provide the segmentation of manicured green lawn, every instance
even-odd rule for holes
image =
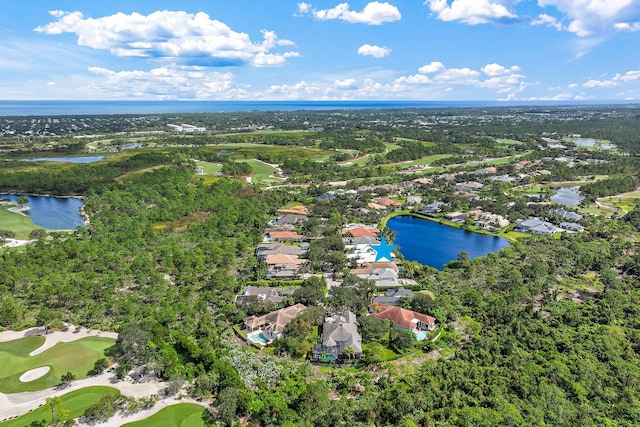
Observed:
[[[398,149],[401,148],[400,146],[395,144],[389,143],[384,143],[385,146],[387,150],[388,151],[390,152]]]
[[[435,161],[453,156],[450,154],[438,154],[430,156],[424,158],[408,162],[393,163],[390,165],[397,165],[409,167],[410,166],[420,166],[429,165]]]
[[[33,223],[31,217],[18,213],[9,211],[8,209],[15,206],[0,205],[0,228],[3,230],[10,230],[15,232],[17,239],[25,240],[29,238],[29,233],[35,229],[43,228]]]
[[[121,393],[116,388],[101,386],[93,386],[74,391],[61,396],[62,404],[57,408],[56,413],[60,409],[69,410],[69,418],[75,418],[80,417],[89,406],[98,402],[101,397],[107,395],[113,395],[117,396]],[[12,420],[0,422],[0,426],[5,427],[22,427],[29,426],[31,423],[43,420],[51,422],[51,414],[49,409],[45,404],[29,413]]]
[[[247,159],[245,160],[240,160],[241,162],[245,162],[249,164],[254,169],[255,173],[252,178],[252,182],[257,183],[280,183],[285,180],[278,178],[272,178],[269,176],[277,172],[275,168],[255,159]]]
[[[204,174],[207,175],[213,174],[213,175],[221,173],[222,169],[222,165],[223,164],[219,163],[200,161],[195,162],[198,166],[202,166],[204,170]]]
[[[186,403],[182,403],[164,408],[150,417],[140,421],[125,424],[121,427],[206,427],[202,417],[203,413],[206,409],[202,406],[196,404]]]
[[[497,138],[496,141],[501,144],[512,145],[522,145],[522,142],[510,139]]]
[[[68,372],[73,373],[77,379],[84,378],[93,367],[95,361],[105,356],[105,350],[115,343],[115,339],[103,337],[86,337],[69,343],[60,343],[40,354],[29,357],[29,353],[39,347],[44,341],[44,337],[29,337],[0,344],[0,392],[11,393],[42,390],[57,385],[60,381],[61,376]],[[33,381],[24,383],[18,379],[25,371],[49,365],[52,369],[42,377]]]

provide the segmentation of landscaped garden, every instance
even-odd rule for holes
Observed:
[[[71,342],[63,342],[37,355],[29,356],[32,351],[40,347],[44,342],[45,338],[40,335],[7,342],[0,343],[0,385],[0,392],[7,393],[14,393],[46,389],[60,384],[62,376],[69,372],[77,379],[85,377],[93,367],[96,360],[105,357],[105,351],[115,343],[115,339],[103,337],[87,337]],[[28,371],[44,367],[51,367],[44,375],[27,382],[20,381],[20,377]]]

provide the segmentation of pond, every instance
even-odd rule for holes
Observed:
[[[444,225],[428,220],[406,216],[399,216],[391,219],[387,222],[387,227],[395,232],[394,244],[398,245],[401,253],[405,259],[418,262],[441,270],[445,265],[456,259],[460,252],[468,252],[470,260],[492,252],[496,252],[505,247],[510,246],[508,240],[499,237],[472,232]]]
[[[80,163],[89,163],[99,161],[105,158],[105,156],[93,156],[75,157],[69,156],[71,157],[50,157],[42,158],[22,159],[22,161],[33,162],[47,161],[52,162],[57,162]]]
[[[580,147],[593,147],[598,141],[598,140],[591,138],[577,138],[570,141]]]
[[[85,226],[84,222],[80,213],[80,209],[84,202],[78,198],[65,198],[45,196],[38,196],[24,195],[30,202],[26,205],[30,208],[27,213],[32,219],[34,223],[42,227],[52,230],[74,230],[79,226]],[[9,199],[14,201],[22,195],[6,194],[0,194],[0,199]]]
[[[579,205],[584,198],[579,192],[579,186],[575,186],[573,187],[562,187],[558,189],[554,195],[550,197],[551,200],[561,205],[568,206],[575,206]]]

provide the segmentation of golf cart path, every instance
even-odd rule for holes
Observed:
[[[14,417],[23,415],[45,404],[46,398],[63,395],[72,391],[91,386],[106,386],[116,388],[124,395],[139,398],[151,395],[160,395],[166,384],[161,381],[153,381],[142,383],[134,383],[130,381],[118,381],[114,374],[106,372],[102,374],[71,382],[66,388],[52,388],[31,392],[14,393],[8,394],[0,393],[0,422]],[[113,338],[117,338],[117,333],[83,329],[78,332],[74,329],[65,332],[55,331],[45,335],[46,341],[42,346],[32,352],[31,356],[42,352],[60,342],[69,342],[89,336],[101,336]],[[154,414],[164,407],[179,403],[195,403],[203,406],[203,403],[192,399],[163,398],[152,408],[128,416],[116,415],[104,423],[100,423],[101,427],[119,426],[126,423],[144,419]],[[6,342],[30,336],[43,334],[42,328],[34,328],[23,331],[10,331],[0,332],[0,342]]]

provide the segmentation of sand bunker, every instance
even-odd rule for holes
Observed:
[[[30,370],[22,374],[19,379],[22,382],[28,382],[33,381],[43,376],[48,373],[51,368],[49,367],[51,366],[43,366],[45,367],[41,367]]]

